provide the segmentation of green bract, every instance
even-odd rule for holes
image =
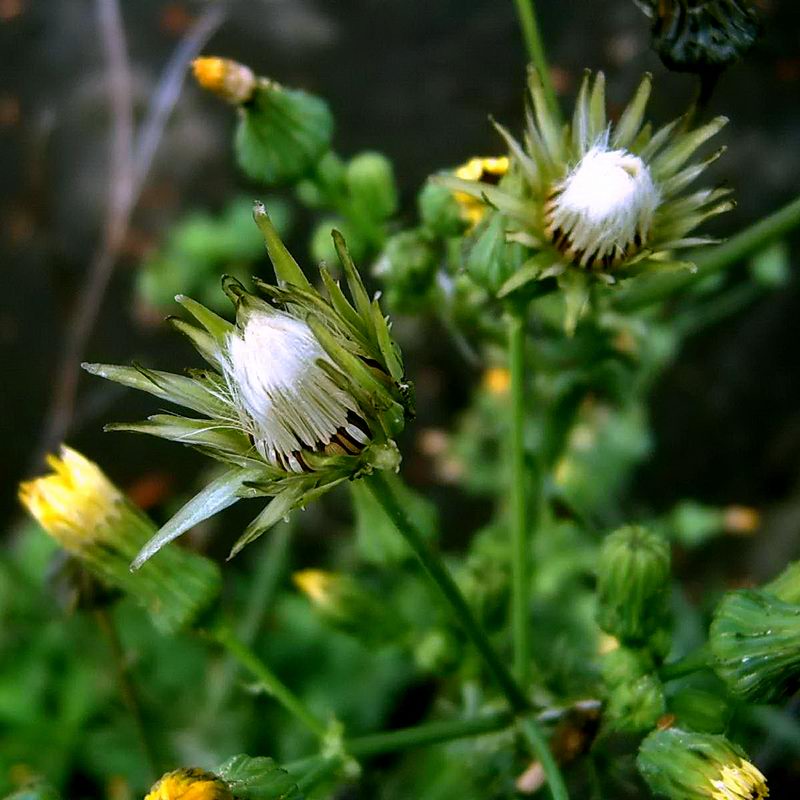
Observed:
[[[185,505],[142,550],[133,564],[138,567],[164,545],[191,527],[245,497],[269,496],[274,498],[253,521],[233,548],[232,555],[289,513],[340,482],[379,469],[396,469],[400,459],[394,440],[412,411],[412,389],[405,380],[400,354],[376,299],[370,300],[341,236],[334,231],[334,242],[352,298],[349,302],[324,265],[320,270],[326,296],[314,288],[281,242],[262,204],[256,203],[254,217],[264,236],[278,280],[277,286],[255,281],[261,297],[249,293],[236,279],[223,278],[223,288],[236,307],[235,326],[184,295],[176,298],[201,325],[173,319],[173,325],[186,335],[212,368],[190,370],[186,377],[147,369],[98,364],[83,365],[89,372],[147,392],[198,413],[199,417],[158,414],[144,422],[113,424],[107,428],[150,434],[189,445],[224,463],[228,469]]]
[[[715,671],[723,680],[732,694],[752,702],[773,702],[795,691],[800,681],[800,605],[789,604],[764,591],[742,590],[726,594],[716,609],[709,633],[709,642]]]

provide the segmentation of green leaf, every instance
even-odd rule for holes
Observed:
[[[240,499],[239,492],[247,481],[259,479],[262,470],[236,468],[226,472],[218,478],[210,483],[189,501],[153,536],[136,557],[131,565],[131,569],[137,569],[164,546],[197,524],[235,503]]]
[[[251,757],[242,754],[232,757],[220,767],[217,773],[227,784],[235,798],[243,800],[302,800],[303,796],[291,775],[285,770],[279,767],[270,757]]]

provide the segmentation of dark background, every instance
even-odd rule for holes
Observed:
[[[109,121],[106,69],[100,46],[95,4],[84,0],[0,0],[0,269],[0,370],[4,380],[0,395],[0,517],[17,515],[16,481],[40,469],[44,422],[74,305],[101,237],[108,195]],[[512,3],[498,0],[336,0],[251,0],[228,5],[227,18],[204,51],[239,59],[291,86],[302,86],[329,99],[337,119],[336,148],[346,156],[365,148],[381,149],[393,159],[403,195],[404,221],[413,222],[415,192],[427,174],[477,153],[495,153],[499,144],[486,119],[490,113],[514,130],[521,125],[525,54]],[[691,340],[681,358],[652,393],[656,454],[637,479],[636,499],[658,510],[686,495],[715,504],[746,503],[766,511],[765,530],[748,569],[763,574],[800,552],[800,403],[798,281],[795,274],[787,286]],[[139,312],[130,298],[132,281],[140,258],[159,244],[171,224],[190,209],[219,210],[236,191],[259,193],[235,170],[229,141],[235,119],[230,110],[188,81],[176,106],[136,208],[85,356],[95,361],[128,362],[134,359],[169,369],[184,366],[189,351],[161,325]],[[724,74],[709,109],[732,118],[721,137],[730,148],[713,175],[734,185],[739,205],[720,225],[727,234],[789,200],[800,188],[800,7],[790,0],[761,0],[766,34],[747,59]],[[691,78],[667,73],[649,47],[649,23],[630,0],[539,2],[542,27],[558,87],[568,108],[583,67],[606,70],[611,111],[621,108],[645,69],[657,76],[649,115],[660,123],[681,112],[694,94]],[[103,420],[138,418],[153,410],[148,399],[81,375],[75,416],[66,438],[127,487],[154,471],[177,490],[189,485],[202,458],[157,440],[100,433]],[[185,2],[139,0],[121,3],[138,114],[143,116],[163,65],[204,5]],[[426,391],[422,419],[446,424],[464,403],[471,376],[444,343],[416,352],[411,363]],[[300,224],[294,249],[302,254],[307,233]]]

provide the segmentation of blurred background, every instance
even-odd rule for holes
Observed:
[[[146,509],[162,520],[207,466],[201,456],[158,440],[101,433],[104,421],[140,419],[154,410],[151,399],[77,373],[80,360],[179,368],[194,361],[188,347],[162,323],[174,311],[143,278],[143,267],[181,243],[170,242],[170,230],[192,218],[200,226],[225,213],[234,197],[264,197],[263,188],[249,184],[234,164],[230,138],[236,121],[230,109],[185,79],[188,61],[197,51],[236,59],[288,85],[305,88],[328,99],[336,117],[335,147],[345,156],[372,147],[393,160],[402,196],[400,222],[413,223],[415,195],[428,174],[476,155],[496,153],[500,144],[486,118],[490,114],[516,132],[522,123],[525,52],[512,3],[495,0],[252,0],[224,3],[141,0],[120,3],[124,41],[103,14],[105,3],[86,0],[0,0],[0,246],[3,290],[0,294],[0,442],[0,530],[10,539],[20,516],[15,484],[41,470],[43,454],[65,440],[97,462]],[[631,507],[663,512],[684,496],[715,505],[741,504],[759,509],[763,522],[757,538],[696,551],[678,566],[689,590],[714,578],[735,586],[770,575],[788,559],[800,557],[800,281],[794,268],[788,283],[690,336],[680,357],[656,384],[651,396],[652,443],[630,494]],[[725,236],[791,199],[800,186],[800,7],[791,0],[759,0],[766,32],[745,61],[723,74],[709,109],[732,119],[722,135],[728,154],[714,166],[714,179],[734,186],[739,207],[715,226]],[[668,73],[650,48],[649,22],[631,0],[569,0],[537,4],[557,89],[569,109],[584,67],[606,71],[610,108],[621,109],[645,70],[656,75],[650,117],[664,123],[685,108],[695,92],[690,77]],[[452,427],[479,376],[432,320],[400,318],[397,327],[418,392],[419,420],[406,437],[405,456],[407,479],[438,503],[445,541],[456,546],[475,529],[484,511],[480,502],[464,505],[458,491],[439,480],[420,442],[419,431]],[[326,500],[326,521],[304,519],[293,561],[320,550],[320,531],[344,537],[350,516],[345,499]],[[311,215],[295,206],[285,214],[290,250],[307,259]],[[216,529],[211,550],[224,554],[252,509],[226,516]],[[243,233],[241,261],[268,270],[259,245]],[[133,95],[133,118],[114,99],[116,91]],[[797,264],[798,235],[789,242],[790,264]],[[226,272],[231,265],[213,263],[202,268]],[[120,157],[132,144],[134,159]]]

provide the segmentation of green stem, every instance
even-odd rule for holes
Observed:
[[[659,672],[659,675],[662,681],[667,681],[677,679],[701,670],[709,668],[710,654],[707,646],[702,646],[693,652],[675,662],[662,666]]]
[[[508,316],[508,342],[511,398],[511,414],[509,430],[509,451],[511,471],[511,481],[510,494],[512,575],[511,614],[514,651],[514,675],[524,688],[529,682],[531,655],[529,612],[531,569],[530,536],[531,530],[528,521],[528,478],[525,461],[524,433],[525,419],[525,318],[523,313],[510,312]]]
[[[399,532],[405,539],[421,563],[429,577],[449,604],[454,615],[482,657],[488,669],[506,696],[514,711],[525,711],[530,706],[527,699],[491,644],[485,632],[474,616],[452,577],[437,554],[428,546],[422,533],[411,520],[395,495],[390,485],[379,471],[366,478],[366,484],[374,497],[384,510]]]
[[[522,733],[530,745],[534,753],[541,763],[547,778],[547,784],[552,796],[553,800],[569,800],[568,792],[560,771],[542,731],[533,719],[522,720],[521,727]]]
[[[561,120],[561,113],[553,86],[552,79],[538,23],[533,0],[514,0],[519,20],[529,57],[539,73],[548,108],[556,120]]]
[[[327,727],[305,705],[267,666],[258,656],[227,627],[221,625],[211,632],[212,638],[218,643],[260,682],[266,690],[294,716],[322,741],[327,737]]]
[[[698,271],[658,276],[636,281],[630,287],[620,292],[614,302],[615,309],[624,312],[633,311],[660,301],[725,268],[757,252],[781,237],[800,224],[800,196],[781,208],[735,235],[722,244],[705,249],[694,260]]]
[[[133,722],[137,737],[152,780],[160,774],[154,748],[148,736],[142,713],[136,688],[132,679],[119,636],[112,617],[107,608],[96,608],[94,614],[98,625],[106,639],[112,654],[112,658],[115,666],[120,694]]]

